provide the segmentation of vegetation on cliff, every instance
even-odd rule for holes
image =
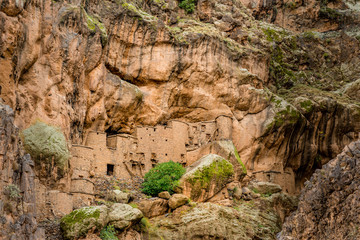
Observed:
[[[23,144],[26,150],[37,163],[43,162],[46,164],[50,165],[54,163],[62,172],[67,169],[68,165],[68,161],[70,154],[68,148],[66,139],[64,135],[61,130],[57,128],[40,121],[38,121],[23,131],[22,134]]]
[[[179,182],[178,181],[185,172],[185,168],[181,166],[181,164],[171,161],[169,162],[161,163],[157,165],[144,175],[144,181],[142,191],[146,194],[153,196],[157,196],[159,192],[167,191],[171,193],[174,193],[174,188],[178,186]]]

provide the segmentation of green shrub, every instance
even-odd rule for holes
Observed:
[[[197,4],[197,0],[180,0],[180,2],[179,7],[183,9],[188,13],[190,13],[194,12],[196,4]]]
[[[67,145],[66,139],[62,132],[58,129],[43,122],[38,121],[22,132],[22,138],[25,149],[31,156],[33,160],[38,163],[45,160],[47,164],[51,164],[53,158],[56,165],[63,171],[67,166],[68,161],[70,154]]]
[[[14,200],[20,198],[21,198],[20,191],[20,190],[17,186],[13,184],[9,184],[9,185],[5,187],[5,192],[10,198],[10,199]]]
[[[101,230],[100,234],[100,238],[103,240],[118,240],[118,238],[116,236],[117,232],[114,227],[115,226],[109,225],[105,227]]]
[[[178,186],[178,181],[185,172],[186,170],[179,163],[175,163],[172,161],[159,164],[145,174],[144,181],[142,185],[142,190],[145,194],[153,196],[157,196],[157,194],[163,191],[167,191],[171,193],[173,192],[174,187]]]

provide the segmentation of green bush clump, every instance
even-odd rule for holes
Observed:
[[[145,174],[144,181],[142,185],[142,190],[145,194],[153,196],[157,196],[160,192],[164,191],[173,192],[174,187],[178,186],[179,182],[178,181],[185,172],[185,168],[179,163],[175,163],[172,161],[159,164],[153,168]]]
[[[117,232],[114,227],[115,226],[109,225],[105,227],[101,230],[100,234],[100,238],[103,240],[118,240],[118,238],[116,236]]]
[[[9,184],[9,185],[5,187],[5,192],[10,198],[11,199],[13,200],[21,198],[20,191],[20,190],[17,186],[13,184]]]
[[[190,13],[194,12],[197,1],[198,0],[180,0],[180,2],[179,7],[183,9],[188,13]]]
[[[51,164],[53,159],[55,163],[63,172],[67,166],[68,161],[70,154],[67,145],[66,139],[64,135],[60,130],[41,121],[37,121],[37,122],[26,129],[22,133],[22,138],[25,149],[37,163],[45,160],[47,164]]]

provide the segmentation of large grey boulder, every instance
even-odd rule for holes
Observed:
[[[114,227],[119,229],[123,229],[128,227],[134,223],[138,222],[143,217],[143,213],[138,209],[134,208],[127,204],[115,203],[117,204],[114,204],[110,207],[108,216],[109,224],[113,225]]]
[[[76,239],[80,237],[85,236],[89,230],[95,228],[99,230],[106,226],[108,222],[107,216],[108,216],[108,206],[92,206],[90,207],[86,207],[78,209],[65,216],[61,219],[60,224],[62,230],[64,234],[64,239]]]
[[[128,203],[130,199],[131,195],[130,193],[126,193],[121,191],[122,190],[113,190],[109,193],[108,198],[111,202],[112,201],[119,203]]]

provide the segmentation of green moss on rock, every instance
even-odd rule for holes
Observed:
[[[223,158],[217,155],[211,154],[204,157],[204,161],[201,166],[197,167],[192,171],[187,174],[186,181],[192,185],[191,196],[193,199],[197,199],[201,194],[202,190],[209,191],[212,185],[214,185],[216,189],[220,190],[227,184],[234,174],[234,169],[232,164]]]
[[[85,236],[88,231],[94,227],[99,230],[106,224],[103,220],[105,220],[100,216],[104,206],[98,207],[86,207],[76,210],[65,216],[61,219],[60,226],[63,232],[66,239],[75,239],[82,236]]]
[[[62,132],[59,129],[37,120],[37,122],[26,129],[22,133],[22,138],[25,149],[37,163],[45,160],[47,164],[51,164],[53,158],[56,165],[60,170],[65,171],[68,165],[68,161],[70,154],[67,145],[66,139]]]
[[[96,28],[98,28],[100,30],[101,34],[101,39],[102,45],[105,45],[107,42],[108,38],[107,31],[104,25],[97,17],[93,16],[91,16],[82,8],[84,15],[86,19],[86,24],[88,28],[91,32],[96,32]]]
[[[238,152],[235,146],[234,147],[234,153],[236,158],[238,162],[241,166],[243,171],[244,176],[245,175],[247,174],[247,170],[246,167],[242,161]]]
[[[302,108],[307,112],[311,112],[313,109],[313,102],[310,100],[307,100],[300,102],[301,109]]]

